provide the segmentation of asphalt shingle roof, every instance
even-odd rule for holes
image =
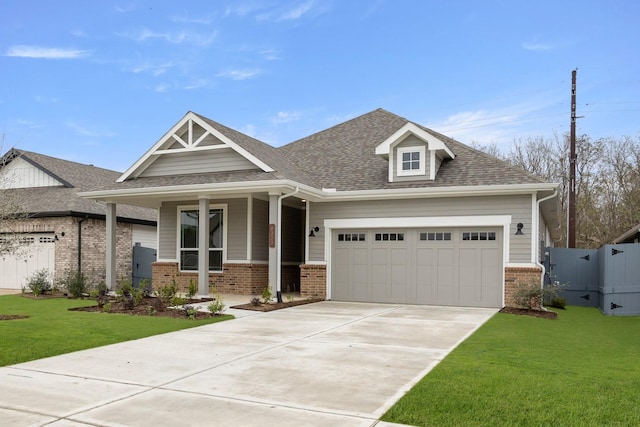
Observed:
[[[64,186],[24,188],[4,190],[28,213],[46,216],[46,214],[70,212],[94,215],[105,215],[106,211],[103,203],[78,197],[77,193],[89,190],[103,186],[107,183],[113,183],[122,174],[115,171],[56,158],[29,151],[14,149],[5,155],[7,165],[17,156],[62,181]],[[117,216],[134,220],[157,221],[156,211],[153,209],[117,204]]]

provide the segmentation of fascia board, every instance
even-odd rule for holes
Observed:
[[[150,148],[129,168],[115,181],[118,182],[123,182],[133,175],[133,173],[145,164],[150,159],[154,152],[160,148],[172,135],[190,119],[195,119],[196,115],[190,111],[189,111],[168,131]]]
[[[376,155],[389,155],[390,152],[395,144],[404,139],[408,135],[412,134],[429,144],[430,150],[440,150],[445,151],[452,159],[456,157],[451,150],[446,145],[443,141],[437,138],[416,125],[413,123],[409,122],[402,127],[383,142],[376,147],[375,151]]]

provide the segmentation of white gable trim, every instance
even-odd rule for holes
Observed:
[[[274,172],[272,168],[213,127],[192,112],[189,112],[177,123],[120,177],[116,182],[123,182],[131,177],[137,177],[141,174],[160,156],[167,154],[196,151],[206,151],[224,148],[230,148],[265,172]],[[223,143],[219,145],[201,146],[199,145],[209,133]],[[195,140],[192,140],[194,122],[205,129],[205,133]],[[188,132],[189,140],[185,141],[177,135],[178,130],[182,128],[186,124],[190,130]],[[176,140],[182,147],[174,149],[167,148],[167,144]]]
[[[401,128],[383,142],[376,147],[375,153],[378,155],[382,155],[389,156],[392,151],[393,146],[405,139],[408,136],[412,134],[429,145],[429,150],[443,150],[452,160],[455,156],[454,153],[449,149],[443,141],[432,135],[413,123],[408,122]]]

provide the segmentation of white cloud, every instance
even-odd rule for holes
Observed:
[[[260,53],[266,61],[267,60],[279,60],[280,58],[279,53],[280,52],[274,49],[266,49],[261,51],[260,52]]]
[[[534,39],[530,41],[526,41],[522,43],[522,47],[527,50],[534,51],[546,51],[554,49],[553,45],[547,43],[543,43],[538,40],[538,38],[534,38]]]
[[[84,57],[89,55],[89,51],[75,49],[53,48],[49,48],[36,46],[22,45],[17,45],[9,48],[4,56],[13,57],[35,58],[42,59],[74,59]]]
[[[154,76],[159,76],[165,74],[168,70],[176,65],[171,61],[159,63],[147,62],[146,61],[133,66],[130,71],[137,74],[140,73],[149,73]]]
[[[190,16],[185,12],[182,16],[174,16],[170,18],[174,22],[188,24],[196,24],[209,25],[214,21],[211,15],[202,16],[198,16],[194,17]]]
[[[75,122],[67,122],[67,127],[71,129],[80,135],[87,137],[113,137],[117,135],[113,132],[109,131],[105,131],[94,129],[90,129]]]
[[[171,32],[158,32],[151,30],[145,28],[145,29],[127,33],[122,33],[121,35],[140,43],[153,39],[160,39],[168,42],[174,44],[188,43],[199,46],[208,46],[214,41],[217,36],[217,31],[205,34],[192,32],[184,30]]]
[[[236,70],[231,70],[219,73],[218,76],[221,77],[229,78],[233,80],[244,80],[252,78],[262,73],[262,71],[258,69],[240,69]]]
[[[165,83],[163,83],[156,85],[152,90],[158,93],[163,93],[167,92],[170,88],[170,86],[169,85]]]
[[[188,90],[192,90],[197,89],[208,86],[209,85],[209,81],[207,79],[201,78],[202,79],[198,79],[194,80],[187,84],[182,87],[182,89]]]
[[[299,19],[310,10],[313,4],[313,1],[308,1],[308,2],[300,4],[294,8],[287,11],[281,15],[280,14],[279,20],[295,20]]]
[[[88,36],[88,34],[82,30],[78,29],[70,31],[71,35],[72,35],[79,38],[87,38]]]
[[[292,122],[300,119],[302,115],[300,112],[294,111],[281,111],[276,114],[276,116],[270,119],[272,123],[277,124],[282,124]]]

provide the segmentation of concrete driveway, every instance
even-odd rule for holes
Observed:
[[[186,426],[209,425],[242,426],[384,426],[377,419],[450,351],[493,315],[498,310],[488,309],[334,302],[327,301],[265,313],[235,311],[244,316],[234,320],[0,368],[0,419],[5,426]]]

